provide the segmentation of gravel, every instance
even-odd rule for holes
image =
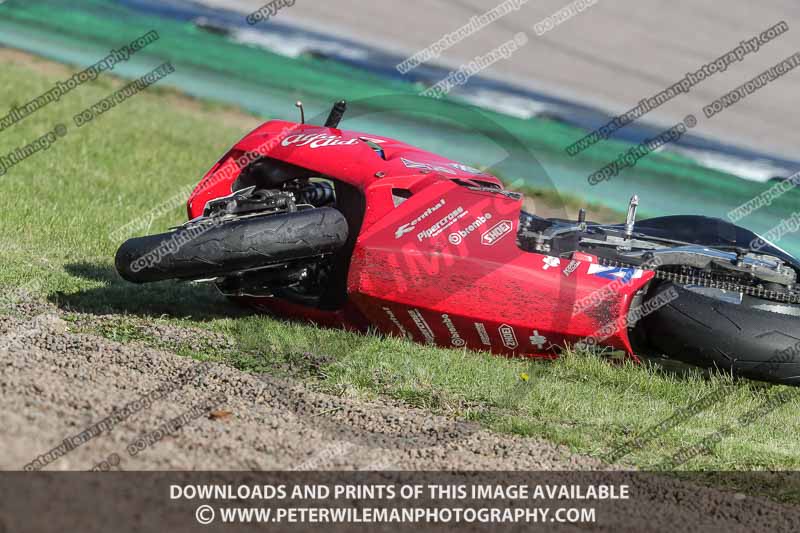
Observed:
[[[138,412],[47,466],[49,470],[85,470],[115,452],[122,457],[122,468],[140,470],[191,469],[211,470],[248,469],[398,469],[421,470],[458,469],[601,469],[599,460],[570,453],[567,448],[538,440],[494,434],[478,426],[385,401],[368,401],[319,393],[300,383],[265,375],[252,375],[221,364],[210,363],[210,370]],[[0,455],[0,469],[17,469],[134,400],[171,383],[196,366],[199,362],[135,342],[124,344],[94,335],[71,332],[56,308],[43,308],[39,302],[18,305],[16,316],[0,316],[0,357],[4,366],[0,383],[5,405],[0,414],[0,444],[6,452]],[[126,446],[220,393],[226,400],[217,410],[225,415],[196,417],[178,431],[131,458]],[[147,332],[176,343],[190,337],[202,339],[207,333],[159,324]],[[85,325],[91,318],[84,314],[78,321]],[[215,337],[210,340],[223,345],[226,339]],[[98,324],[110,318],[97,317]]]
[[[151,392],[160,390],[169,392],[148,407],[116,419],[117,424],[46,465],[44,470],[86,470],[111,457],[120,457],[119,470],[602,470],[607,467],[594,458],[570,453],[569,449],[542,440],[492,433],[472,424],[385,401],[368,401],[319,393],[304,384],[266,375],[256,376],[214,362],[198,371],[199,362],[135,342],[123,344],[94,335],[72,332],[56,308],[40,302],[21,302],[12,316],[0,315],[0,394],[4,401],[0,415],[0,470],[20,470],[39,456],[110,415]],[[640,481],[635,500],[603,521],[630,528],[634,522],[654,527],[653,516],[674,528],[690,530],[709,525],[711,516],[724,530],[781,529],[800,525],[799,510],[749,497],[733,501],[732,494],[653,476],[652,481]],[[154,330],[176,340],[200,333],[159,324]],[[183,426],[172,432],[165,424],[182,416]],[[90,314],[78,320],[92,321]]]

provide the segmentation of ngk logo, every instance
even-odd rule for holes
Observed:
[[[513,231],[513,222],[510,220],[502,220],[481,235],[481,244],[491,246],[497,243],[501,239]]]
[[[518,347],[518,343],[514,329],[510,326],[506,324],[502,324],[498,329],[504,346],[509,349],[514,349]]]

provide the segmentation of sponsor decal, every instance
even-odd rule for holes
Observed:
[[[502,324],[498,329],[503,345],[507,348],[512,350],[518,348],[518,343],[516,335],[514,330],[511,326],[506,324]]]
[[[534,330],[533,335],[529,337],[531,345],[537,346],[540,350],[544,348],[544,344],[548,342],[546,338],[539,334],[538,330]]]
[[[376,144],[381,144],[387,142],[384,140],[370,137],[362,136],[359,139],[372,142]]]
[[[470,166],[457,163],[450,163],[449,166],[457,169],[463,172],[473,174],[484,174],[481,170]]]
[[[481,244],[483,245],[492,246],[507,235],[513,232],[513,222],[510,220],[502,220],[481,235]]]
[[[580,252],[574,252],[572,256],[573,259],[579,261],[591,263],[595,263],[596,257],[592,255]]]
[[[543,270],[547,270],[552,267],[554,268],[559,266],[561,264],[561,260],[559,258],[550,256],[544,256],[543,259],[543,267],[542,265]]]
[[[568,277],[577,269],[581,262],[573,259],[562,272],[566,277]]]
[[[432,330],[429,325],[425,320],[418,309],[409,309],[408,312],[409,315],[412,319],[427,343],[431,344],[435,344],[435,337]]]
[[[596,276],[611,280],[621,280],[625,283],[627,283],[632,279],[637,279],[642,277],[643,273],[641,269],[622,267],[616,267],[604,266],[596,264],[589,265],[588,273]]]
[[[449,242],[454,245],[460,244],[466,237],[483,225],[493,217],[490,213],[485,213],[483,216],[479,215],[475,221],[465,228],[456,231],[450,234],[448,238]]]
[[[427,238],[435,237],[454,224],[460,219],[467,215],[468,211],[461,206],[459,206],[427,229],[422,231],[417,234],[417,238],[420,242]]]
[[[484,324],[477,321],[474,325],[477,331],[479,336],[482,343],[487,346],[491,346],[491,341],[488,333]]]
[[[410,337],[410,335],[404,327],[391,309],[385,306],[381,307],[391,321],[398,329],[404,337]]]
[[[349,139],[345,140],[341,135],[333,135],[321,133],[317,134],[303,134],[291,135],[282,140],[281,145],[285,147],[287,146],[294,145],[297,147],[307,147],[314,149],[323,147],[349,145],[353,145],[359,142],[358,138]]]
[[[456,172],[449,168],[428,163],[421,162],[417,162],[401,157],[401,161],[407,168],[416,169],[420,169],[430,171],[437,171],[452,174],[456,174]]]
[[[407,233],[413,231],[418,223],[419,223],[429,216],[444,205],[446,200],[442,199],[439,202],[428,208],[421,214],[410,222],[402,225],[397,228],[395,232],[395,238],[398,239]]]
[[[460,335],[457,329],[450,318],[446,313],[441,315],[443,323],[448,330],[450,334],[451,338],[451,344],[456,347],[461,347],[465,346],[466,342]]]

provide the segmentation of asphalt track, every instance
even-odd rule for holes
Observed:
[[[444,52],[438,61],[455,69],[509,40],[517,32],[526,31],[531,41],[508,59],[497,62],[480,74],[500,79],[618,113],[634,107],[642,98],[654,95],[738,45],[780,21],[787,22],[791,30],[723,72],[718,73],[649,114],[646,119],[670,127],[691,112],[701,119],[694,133],[792,159],[796,159],[796,127],[800,120],[796,97],[800,92],[800,75],[795,70],[709,120],[701,115],[704,106],[798,51],[800,24],[800,4],[787,0],[774,0],[766,4],[743,0],[678,0],[671,2],[649,0],[597,0],[596,4],[537,38],[533,26],[569,3],[562,0],[527,1],[519,10],[487,26]],[[342,0],[314,2],[300,0],[277,14],[281,21],[360,40],[377,47],[411,55],[501,3],[497,0],[376,0],[369,2]],[[248,13],[266,4],[263,0],[203,0],[205,4]]]

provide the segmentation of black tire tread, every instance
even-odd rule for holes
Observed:
[[[221,223],[189,241],[172,253],[164,255],[156,262],[141,269],[133,268],[137,260],[156,250],[175,236],[179,230],[161,234],[130,239],[124,243],[117,252],[115,262],[117,270],[124,279],[136,283],[154,282],[169,279],[195,279],[206,278],[283,262],[317,256],[336,251],[347,242],[348,224],[343,215],[335,208],[321,208],[295,212],[235,219]]]
[[[642,319],[638,327],[643,328],[648,349],[686,363],[709,368],[715,367],[724,372],[745,377],[778,383],[800,385],[800,317],[752,308],[745,302],[739,305],[698,294],[676,284],[665,282],[657,286],[648,296],[652,298],[665,291],[672,289],[677,291],[678,297]]]

